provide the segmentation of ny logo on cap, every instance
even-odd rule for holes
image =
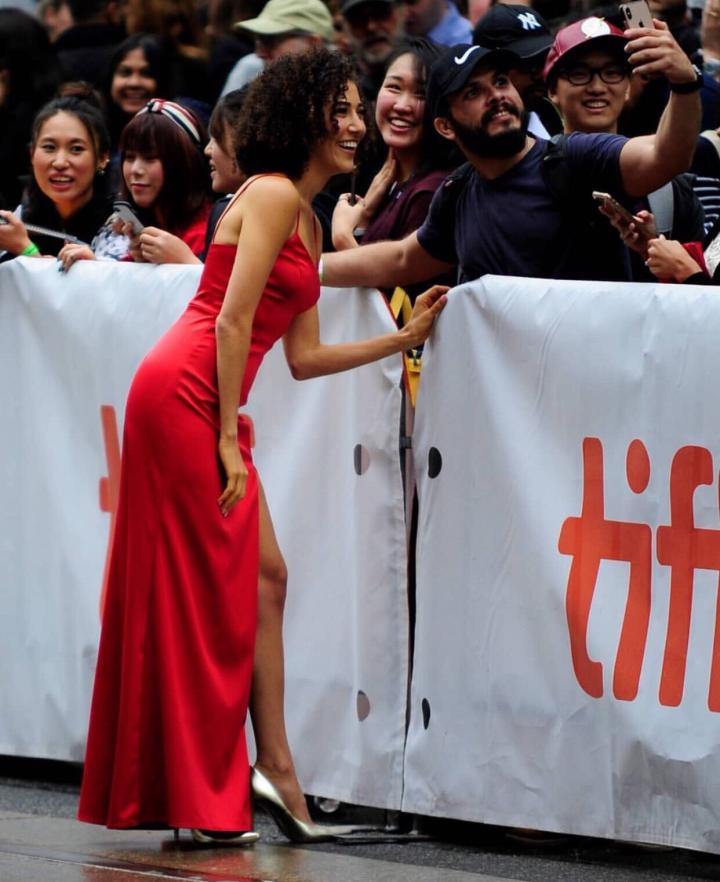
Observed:
[[[526,12],[518,15],[518,21],[522,24],[523,30],[530,30],[543,27],[532,12]]]

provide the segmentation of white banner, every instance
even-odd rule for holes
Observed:
[[[62,276],[51,261],[18,258],[0,267],[0,400],[4,419],[0,440],[0,628],[0,754],[82,760],[98,635],[100,594],[117,483],[123,412],[128,385],[139,360],[182,310],[197,285],[200,267],[156,267],[86,262]],[[407,678],[407,618],[402,490],[397,459],[401,364],[400,356],[352,373],[301,384],[291,380],[279,347],[262,367],[248,411],[255,417],[258,445],[256,456],[290,572],[287,637],[289,728],[303,782],[308,791],[396,808],[400,802]],[[330,341],[385,333],[394,326],[380,293],[324,290],[320,305],[324,339]]]
[[[99,602],[112,510],[119,474],[119,444],[126,394],[133,373],[142,356],[184,307],[198,280],[198,268],[143,267],[130,264],[115,268],[103,262],[82,262],[68,276],[58,274],[56,261],[18,258],[0,266],[0,399],[4,421],[0,435],[0,621],[3,635],[0,641],[0,754],[82,761],[99,631]]]
[[[406,756],[403,810],[485,822],[720,851],[720,652],[717,610],[720,546],[718,467],[720,460],[720,410],[715,406],[720,368],[720,302],[713,288],[561,282],[490,277],[454,290],[425,354],[414,440],[420,507],[417,567],[418,604],[410,731]]]

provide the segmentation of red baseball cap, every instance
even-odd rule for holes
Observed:
[[[621,40],[623,45],[628,42],[624,32],[614,25],[599,17],[592,16],[571,24],[559,30],[556,35],[547,57],[543,72],[546,81],[558,62],[571,51],[593,40],[599,39],[610,40],[619,45]]]

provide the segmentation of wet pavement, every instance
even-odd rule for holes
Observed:
[[[557,882],[676,882],[693,879],[720,880],[720,857],[690,852],[647,850],[631,845],[572,837],[549,837],[536,843],[505,829],[457,822],[423,822],[423,828],[432,838],[374,844],[294,846],[288,843],[265,815],[258,813],[255,826],[262,838],[254,848],[197,848],[184,830],[178,843],[168,831],[112,831],[75,822],[79,770],[45,781],[10,777],[0,762],[0,882],[151,882],[155,880],[190,880],[196,882],[367,882]],[[378,820],[383,814],[347,808],[330,820]]]
[[[198,849],[184,833],[177,843],[170,833],[109,831],[78,824],[71,820],[0,812],[0,879],[5,882],[136,882],[159,879],[192,880],[212,880],[216,882],[244,882],[248,880],[266,880],[276,882],[366,882],[429,882],[440,879],[450,882],[498,882],[493,877],[444,868],[418,866],[413,862],[405,864],[318,850],[318,846],[301,848],[268,843],[245,849],[230,847]]]

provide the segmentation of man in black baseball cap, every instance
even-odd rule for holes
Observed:
[[[506,49],[523,59],[542,57],[543,61],[553,42],[552,32],[542,16],[526,5],[498,3],[490,8],[478,21],[473,31],[473,43],[492,49]]]
[[[389,287],[423,281],[459,265],[460,281],[470,281],[486,274],[549,278],[618,280],[628,279],[628,267],[587,243],[582,220],[577,211],[580,199],[591,201],[591,191],[602,190],[627,203],[662,186],[690,165],[701,120],[697,73],[683,52],[656,53],[650,62],[642,51],[648,39],[646,29],[627,30],[629,59],[640,75],[662,69],[673,90],[656,135],[629,139],[616,134],[569,134],[557,145],[527,134],[524,105],[507,72],[513,61],[507,51],[461,44],[445,52],[430,69],[425,98],[440,135],[456,144],[468,161],[437,190],[423,226],[399,242],[381,242],[324,256],[324,283],[332,286],[355,285]],[[560,150],[573,187],[558,188],[549,171]],[[656,31],[667,30],[663,23],[655,23]]]
[[[562,131],[562,122],[547,96],[543,72],[545,60],[554,38],[548,25],[541,15],[528,6],[500,3],[491,7],[478,21],[473,32],[473,43],[489,49],[504,49],[512,52],[519,59],[511,73],[512,81],[521,96],[530,115],[528,131],[541,137],[558,134]]]

